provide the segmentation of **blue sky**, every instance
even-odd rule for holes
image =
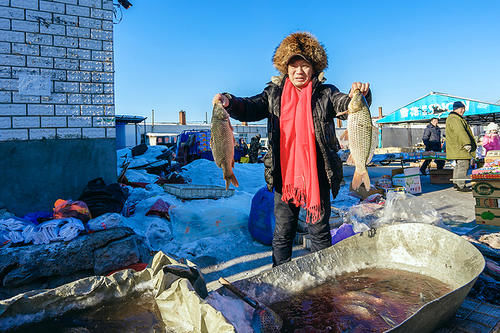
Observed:
[[[342,91],[347,92],[353,81],[370,82],[373,94],[372,115],[381,105],[385,115],[431,91],[436,91],[495,103],[500,97],[500,1],[494,1],[297,1],[203,1],[131,0],[133,7],[123,11],[123,19],[114,29],[115,89],[116,114],[141,115],[151,118],[151,110],[155,108],[155,121],[178,121],[178,110],[186,110],[188,122],[205,120],[206,113],[211,116],[211,99],[215,93],[226,91],[239,96],[251,96],[261,92],[272,75],[278,74],[271,62],[274,49],[285,36],[295,31],[308,31],[314,34],[327,49],[329,66],[325,73],[329,83],[335,85]]]

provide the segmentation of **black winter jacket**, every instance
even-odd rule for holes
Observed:
[[[334,199],[338,193],[341,181],[343,177],[342,163],[337,153],[340,146],[336,137],[334,119],[337,113],[346,111],[350,100],[347,94],[341,93],[334,85],[324,84],[323,73],[313,78],[312,97],[311,101],[316,140],[317,158],[320,181],[320,187],[325,186],[326,182],[321,183],[321,171],[324,170]],[[281,76],[273,78],[262,93],[252,97],[244,98],[236,97],[230,94],[225,94],[230,100],[227,110],[231,117],[240,121],[251,122],[268,118],[268,131],[269,149],[264,160],[265,168],[265,179],[271,192],[274,187],[281,194],[282,184],[280,157],[280,120],[281,96],[286,76]],[[366,97],[369,104],[371,104],[371,91]],[[343,115],[338,118],[346,119],[348,115]]]
[[[433,126],[432,124],[428,124],[424,131],[423,137],[422,139],[424,143],[426,152],[427,151],[433,151],[440,152],[441,150],[441,132],[439,127],[437,126]]]

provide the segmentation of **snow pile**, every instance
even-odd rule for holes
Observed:
[[[242,255],[269,250],[269,248],[254,241],[250,236],[247,230],[248,219],[253,195],[265,185],[263,164],[235,164],[234,172],[241,185],[232,197],[215,200],[209,199],[184,201],[165,192],[162,187],[151,183],[144,188],[135,188],[129,187],[130,194],[125,206],[135,205],[135,211],[133,215],[122,220],[123,225],[130,227],[138,234],[146,237],[151,250],[159,250],[192,260],[201,256],[208,256],[214,258],[219,263]],[[226,186],[222,176],[222,170],[212,161],[201,159],[189,164],[183,168],[182,176],[192,180],[192,184],[205,185]],[[171,221],[152,216],[144,215],[159,198],[171,205],[170,211]]]

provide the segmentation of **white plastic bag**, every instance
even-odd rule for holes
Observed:
[[[96,218],[89,220],[87,224],[89,229],[89,230],[94,231],[102,230],[111,228],[119,226],[122,220],[122,215],[121,215],[117,213],[106,213]]]
[[[422,223],[438,225],[441,223],[442,219],[441,215],[428,203],[422,199],[411,194],[400,192],[388,192],[384,209],[382,210],[380,218],[376,221],[374,226],[377,227],[385,224],[402,223]]]
[[[67,218],[66,220],[65,218],[65,223],[60,227],[59,234],[58,233],[59,238],[65,241],[69,241],[77,237],[78,236],[80,232],[85,230],[85,228],[81,220],[80,220],[76,218]]]

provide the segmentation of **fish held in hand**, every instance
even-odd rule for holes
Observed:
[[[223,173],[223,177],[226,183],[226,190],[228,189],[230,183],[237,187],[239,186],[238,182],[233,172],[234,162],[234,150],[235,142],[233,133],[233,129],[230,123],[228,112],[223,108],[222,104],[219,102],[214,105],[211,122],[211,132],[210,145],[215,163],[218,167],[222,168]]]
[[[355,170],[352,182],[352,189],[357,190],[363,183],[368,192],[370,189],[370,181],[368,172],[366,166],[370,161],[376,146],[376,141],[377,130],[372,124],[371,116],[369,108],[365,98],[360,91],[356,89],[348,106],[348,135],[349,147],[351,154],[350,158],[355,166]]]

